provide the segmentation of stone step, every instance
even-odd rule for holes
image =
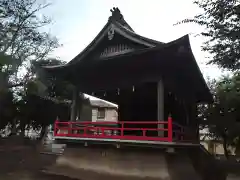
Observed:
[[[57,153],[51,152],[41,151],[40,154],[51,155],[57,155],[58,156],[64,154],[62,153]]]
[[[43,145],[43,150],[39,153],[43,154],[47,154],[51,155],[49,154],[53,155],[55,154],[56,155],[62,155],[64,151],[65,147],[65,145],[63,144],[47,144]]]

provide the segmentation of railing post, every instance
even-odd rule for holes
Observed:
[[[182,127],[181,127],[181,133],[180,140],[183,141],[184,139],[184,134],[185,136],[184,132],[184,128]]]
[[[125,123],[121,122],[121,132],[120,136],[123,137],[124,131],[123,133],[124,129],[124,124]]]
[[[87,133],[86,134],[87,128],[88,127],[83,127],[83,136],[85,137]]]
[[[142,130],[143,134],[143,137],[146,137],[146,130],[144,129]]]
[[[173,140],[173,129],[172,118],[170,115],[168,118],[168,142],[172,142]]]
[[[72,123],[70,122],[68,122],[68,127],[67,136],[71,136],[72,134]]]
[[[58,121],[59,123],[58,117],[57,117],[54,123],[54,136],[58,135],[57,134],[57,129]]]
[[[103,127],[99,128],[101,129],[101,136],[104,137],[105,135],[105,128]]]

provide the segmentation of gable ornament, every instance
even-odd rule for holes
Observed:
[[[115,31],[114,32],[114,28],[115,27],[111,26],[108,31],[108,39],[111,40],[113,39]]]

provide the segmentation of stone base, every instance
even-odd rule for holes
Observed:
[[[143,151],[139,149],[112,149],[84,147],[77,148],[67,148],[62,156],[58,157],[55,165],[47,169],[48,173],[53,173],[55,174],[69,176],[69,177],[90,180],[110,179],[119,179],[133,180],[137,179],[166,180],[184,180],[188,179],[201,180],[198,174],[193,167],[190,160],[186,154],[175,153],[168,153],[160,149],[148,149]]]

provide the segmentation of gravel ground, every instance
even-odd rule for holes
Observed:
[[[0,175],[0,179],[9,180],[17,180],[15,179],[20,180],[77,180],[75,179],[74,179],[62,176],[54,175],[50,175],[42,173],[34,173],[26,171],[22,172],[16,172],[10,173],[6,175]]]
[[[240,176],[239,175],[229,174],[227,178],[227,180],[240,180]]]
[[[2,142],[0,139],[0,180],[36,180],[75,180],[70,178],[62,176],[45,174],[40,171],[46,166],[50,165],[55,162],[55,156],[47,155],[43,155],[39,153],[39,148],[37,148],[36,144],[28,143],[24,143],[20,142],[17,138],[13,142],[7,141]]]

